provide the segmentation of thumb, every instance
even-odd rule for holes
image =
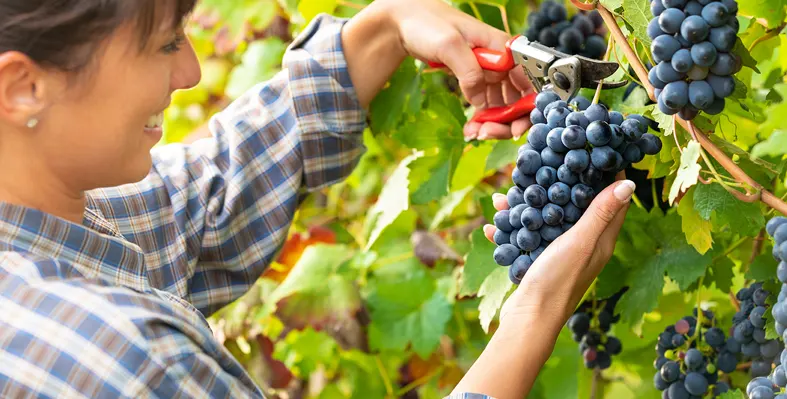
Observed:
[[[620,180],[611,185],[596,196],[572,230],[576,230],[578,235],[586,239],[596,241],[615,219],[617,215],[629,202],[636,187],[635,183],[629,180]]]

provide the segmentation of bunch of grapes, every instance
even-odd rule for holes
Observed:
[[[723,331],[714,325],[714,316],[712,312],[703,310],[703,321],[698,325],[695,308],[694,316],[686,316],[673,325],[669,325],[659,336],[656,350],[659,356],[653,364],[657,371],[654,376],[654,386],[661,391],[665,391],[663,397],[673,399],[688,399],[692,397],[702,397],[709,393],[716,397],[730,389],[727,383],[719,380],[719,371],[730,373],[736,370],[737,362],[735,351],[737,342],[731,339],[726,339]]]
[[[607,44],[604,38],[597,33],[603,25],[603,21],[599,13],[595,10],[590,13],[577,13],[568,21],[565,5],[551,1],[544,1],[541,5],[539,10],[532,12],[528,15],[528,27],[524,33],[528,39],[556,49],[561,52],[570,55],[579,55],[595,59],[601,59],[606,51]]]
[[[579,349],[583,356],[585,367],[591,369],[597,367],[602,370],[611,366],[611,356],[619,354],[622,350],[622,344],[620,340],[613,336],[608,335],[611,325],[619,320],[620,315],[614,315],[614,309],[619,299],[627,289],[627,287],[605,300],[590,300],[584,301],[569,319],[567,325],[571,331],[573,340],[579,343]]]
[[[749,286],[743,288],[737,292],[736,297],[740,302],[740,310],[733,316],[733,326],[730,334],[739,343],[740,351],[743,356],[752,360],[750,372],[753,377],[766,376],[771,372],[771,366],[782,350],[782,344],[778,340],[765,338],[765,320],[764,316],[768,309],[766,301],[770,293],[763,289],[760,281]]]
[[[647,30],[652,41],[651,50],[656,66],[649,71],[649,81],[655,88],[659,110],[668,115],[678,114],[684,120],[692,120],[701,110],[714,116],[724,109],[726,97],[731,95],[735,87],[735,82],[732,76],[742,68],[741,58],[731,52],[736,41],[739,25],[736,17],[738,9],[736,0],[651,0],[651,11],[654,18],[650,21]]]
[[[517,161],[512,173],[513,186],[507,191],[509,209],[497,212],[493,218],[497,230],[493,238],[497,246],[493,256],[496,263],[502,266],[510,266],[509,275],[512,282],[518,285],[531,265],[549,244],[569,229],[577,222],[596,194],[614,182],[616,174],[630,164],[642,161],[645,155],[655,155],[662,149],[662,143],[658,137],[648,132],[648,121],[640,115],[630,115],[626,119],[620,112],[610,111],[601,104],[590,105],[586,99],[575,98],[570,106],[551,91],[542,91],[536,98],[536,107],[529,116],[533,125],[529,131],[526,143],[519,148]]]

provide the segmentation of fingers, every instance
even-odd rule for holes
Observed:
[[[617,222],[616,217],[626,208],[635,189],[635,184],[628,180],[622,180],[611,185],[597,195],[583,215],[573,228],[571,229],[578,237],[582,237],[583,243],[586,250],[582,252],[588,255],[593,252],[600,238],[608,228],[612,228],[612,231],[619,231],[620,227],[618,225],[616,230],[613,225],[613,221]],[[616,238],[617,233],[613,234]]]
[[[492,197],[493,201],[493,205],[497,211],[509,209],[509,206],[506,195],[498,193],[494,193]],[[496,230],[495,226],[490,224],[486,224],[483,228],[484,233],[486,237],[490,242],[494,242],[494,235]]]

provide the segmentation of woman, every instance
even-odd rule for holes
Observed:
[[[236,361],[213,338],[205,317],[243,294],[265,270],[284,241],[301,193],[338,182],[350,173],[363,150],[361,137],[368,105],[406,55],[445,63],[458,76],[464,95],[479,108],[514,101],[521,93],[522,77],[482,73],[470,49],[474,46],[501,48],[509,37],[436,0],[378,0],[350,21],[320,16],[293,42],[284,60],[282,73],[254,87],[211,121],[212,137],[190,145],[171,145],[150,150],[161,138],[161,115],[174,91],[194,86],[200,79],[199,65],[181,26],[195,0],[0,0],[0,359],[0,391],[3,397],[133,397],[262,397],[260,391]],[[626,182],[602,192],[582,220],[544,253],[504,308],[502,324],[484,353],[455,390],[454,397],[523,397],[549,354],[562,324],[610,255],[633,187]],[[467,124],[466,137],[505,139],[523,132],[528,123],[524,119],[509,126]],[[498,210],[506,204],[497,198]]]

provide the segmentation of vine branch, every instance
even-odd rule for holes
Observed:
[[[772,193],[766,190],[762,186],[749,176],[717,146],[707,137],[706,132],[699,131],[696,135],[696,139],[704,150],[708,152],[717,162],[738,181],[746,183],[759,192],[760,201],[787,216],[787,204]],[[614,16],[602,4],[594,4],[614,39],[623,50],[630,64],[639,78],[648,95],[653,101],[657,100],[654,93],[654,87],[649,83],[647,71],[618,25]],[[694,124],[681,118],[676,118],[679,124],[688,131],[694,128]],[[580,3],[584,6],[589,5],[578,0],[571,0],[572,4]]]

